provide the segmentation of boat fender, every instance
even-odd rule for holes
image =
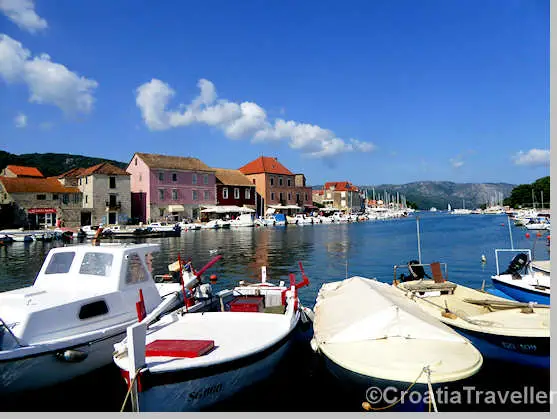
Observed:
[[[87,353],[76,350],[69,349],[62,352],[57,352],[55,356],[58,360],[66,362],[80,362],[84,360],[88,357]]]
[[[314,339],[316,338],[312,338],[310,342],[310,345],[312,349],[315,353],[317,353],[319,352],[319,348],[316,340]]]

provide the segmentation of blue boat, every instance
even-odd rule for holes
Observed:
[[[495,249],[497,273],[491,277],[495,288],[517,301],[527,303],[531,302],[548,305],[550,304],[550,275],[540,270],[533,270],[530,249]],[[512,252],[517,253],[505,271],[501,272],[499,264],[499,257],[501,252]]]

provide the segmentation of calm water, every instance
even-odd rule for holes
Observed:
[[[149,239],[161,245],[161,252],[155,254],[154,273],[165,273],[167,265],[175,261],[178,255],[192,257],[195,267],[199,269],[218,253],[224,258],[211,269],[219,278],[218,288],[234,286],[239,280],[254,281],[260,276],[260,268],[265,265],[271,280],[287,279],[290,272],[298,272],[297,262],[301,260],[312,284],[301,291],[300,298],[305,305],[312,307],[321,284],[355,275],[370,277],[386,282],[393,280],[393,265],[401,265],[418,258],[416,218],[411,217],[404,219],[337,225],[295,226],[230,230],[208,230],[188,231],[179,238]],[[494,248],[510,248],[510,239],[506,216],[482,215],[458,216],[440,213],[420,213],[421,256],[424,263],[439,261],[449,263],[449,280],[478,289],[495,271]],[[306,341],[301,341],[296,351],[273,380],[217,408],[229,410],[301,410],[312,411],[343,410],[360,411],[363,397],[349,395],[323,371],[319,358],[312,354]],[[126,392],[115,368],[111,366],[71,383],[13,401],[7,410],[78,410],[89,411],[118,410]],[[49,249],[62,243],[15,243],[0,249],[0,292],[32,284]],[[515,388],[530,384],[541,390],[549,390],[549,372],[518,370],[486,362],[481,372],[475,376],[472,383],[486,389]],[[549,248],[546,244],[546,232],[542,238],[531,232],[528,239],[524,229],[512,226],[514,248],[530,248],[537,259],[549,259]],[[507,406],[469,406],[459,410],[513,410]],[[301,395],[291,400],[286,396],[293,385]],[[487,256],[487,264],[481,264],[481,255]],[[544,405],[530,407],[535,410],[546,409]]]

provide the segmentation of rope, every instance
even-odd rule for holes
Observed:
[[[139,373],[141,369],[140,368],[136,370],[135,375],[132,381],[131,382],[125,397],[124,401],[120,410],[120,412],[123,412],[129,396],[130,395],[136,380],[139,375]]]
[[[424,367],[421,371],[417,378],[415,379],[405,391],[403,391],[401,397],[396,401],[387,406],[375,408],[368,402],[363,402],[362,405],[363,408],[368,411],[381,411],[389,409],[401,402],[404,397],[404,395],[410,391],[410,390],[417,382],[428,367]]]
[[[433,403],[434,412],[438,413],[438,411],[435,399],[431,381],[431,371],[429,367],[430,366],[428,366],[423,369],[427,371],[427,383],[430,396],[428,406],[428,412],[431,412],[431,407]]]

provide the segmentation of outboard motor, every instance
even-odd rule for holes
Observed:
[[[410,274],[405,276],[406,275],[401,274],[400,278],[402,282],[409,281],[417,280],[421,280],[426,277],[431,278],[425,271],[424,269],[417,260],[412,260],[408,262],[408,267]]]
[[[521,279],[520,271],[525,268],[528,264],[528,256],[524,253],[520,253],[513,258],[506,271],[501,274],[508,274],[512,275],[513,279]]]

